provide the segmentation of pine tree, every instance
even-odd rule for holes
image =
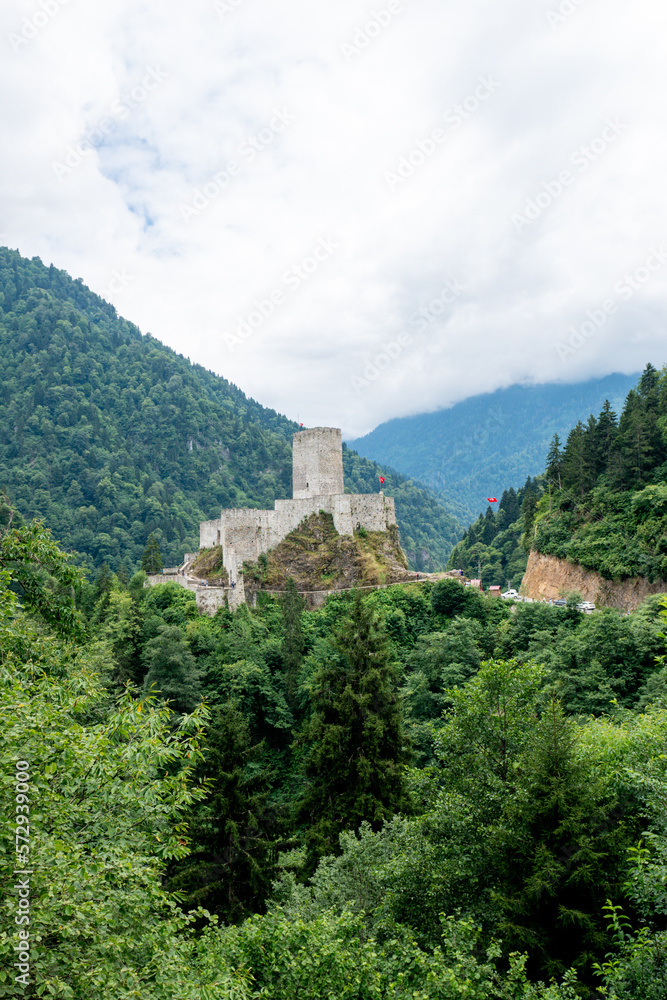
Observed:
[[[610,401],[606,399],[598,419],[595,434],[594,460],[595,466],[595,472],[597,476],[604,473],[611,473],[614,462],[614,456],[618,446],[618,422],[616,414],[611,408]]]
[[[561,478],[563,457],[559,435],[556,432],[552,440],[547,457],[547,465],[546,472],[552,488],[562,489],[562,482]]]
[[[144,689],[147,693],[153,691],[170,701],[173,710],[182,714],[193,711],[201,699],[201,687],[202,673],[181,630],[176,626],[161,626],[159,634],[145,644],[142,654],[142,661],[147,671],[144,681]]]
[[[625,408],[619,426],[619,432],[624,461],[624,485],[629,488],[640,488],[650,480],[650,474],[657,465],[661,465],[667,457],[659,422],[661,414],[662,397],[659,374],[650,363],[643,372],[637,390],[632,390],[628,395]]]
[[[584,425],[579,421],[569,434],[563,456],[562,465],[562,481],[566,489],[583,498],[594,484],[593,461],[593,443]]]
[[[302,663],[305,646],[302,624],[302,617],[304,605],[303,599],[299,593],[293,578],[289,577],[286,584],[286,590],[281,602],[281,607],[284,631],[282,646],[282,653],[286,677],[287,695],[289,703],[293,705],[295,693],[297,674]]]
[[[159,573],[163,570],[163,565],[158,540],[152,532],[148,539],[141,561],[141,569],[148,573]]]
[[[522,543],[526,551],[530,551],[533,534],[533,527],[538,498],[537,493],[529,476],[522,490],[523,498],[521,508],[521,516],[523,524],[523,539]]]
[[[301,818],[308,826],[306,837],[309,867],[312,871],[320,857],[337,851],[339,834],[346,829],[356,829],[366,820],[376,831],[386,819],[407,806],[403,767],[408,759],[398,695],[398,674],[384,629],[368,604],[364,602],[360,591],[355,591],[349,615],[335,633],[330,656],[322,664],[314,679],[312,696],[313,716],[300,742],[309,748],[305,769],[310,782],[301,804]]]
[[[497,534],[497,528],[495,515],[493,510],[490,505],[489,505],[485,514],[484,523],[481,539],[484,545],[490,545]]]
[[[530,747],[520,763],[517,794],[507,798],[504,820],[498,827],[500,852],[504,855],[504,886],[495,897],[504,915],[498,930],[508,949],[528,950],[535,974],[546,978],[562,974],[571,964],[590,974],[589,960],[605,945],[605,933],[602,916],[603,903],[619,888],[613,881],[621,874],[625,845],[624,831],[615,818],[619,812],[577,748],[579,730],[575,721],[566,717],[555,697],[533,730]]]
[[[194,806],[188,819],[189,830],[193,842],[190,857],[172,867],[168,889],[185,893],[185,907],[204,906],[230,923],[236,923],[253,913],[261,910],[271,885],[273,845],[270,836],[274,818],[267,801],[271,773],[261,765],[262,744],[252,745],[250,726],[233,701],[214,708],[203,752],[204,758],[197,770],[197,778],[208,781],[209,793],[206,799]]]

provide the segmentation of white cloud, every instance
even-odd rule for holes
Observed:
[[[465,396],[525,379],[570,381],[662,362],[667,268],[658,270],[571,356],[556,349],[660,242],[665,231],[663,42],[667,13],[657,1],[586,0],[553,27],[546,15],[561,8],[558,0],[477,0],[467,6],[433,0],[322,5],[303,0],[280,6],[264,0],[180,3],[175,0],[119,0],[100,6],[77,0],[6,1],[0,12],[3,160],[0,170],[0,228],[7,243],[81,276],[95,291],[109,291],[119,311],[161,340],[230,379],[261,401],[309,424],[339,424],[352,436],[387,418],[449,405]],[[286,293],[278,306],[233,350],[226,335],[276,291]],[[421,329],[414,314],[436,300],[448,280],[460,282],[466,290]],[[401,336],[401,354],[361,391],[353,379]],[[341,244],[294,288],[285,275],[302,266],[322,238]],[[539,209],[528,225],[515,224],[530,201]],[[623,124],[613,141],[601,142],[610,119]],[[401,184],[389,185],[385,176],[403,164]],[[483,79],[496,81],[482,100],[479,88]],[[69,154],[68,173],[53,168]],[[572,176],[557,192],[563,170]]]

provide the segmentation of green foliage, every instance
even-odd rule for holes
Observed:
[[[228,922],[238,922],[259,908],[268,893],[273,866],[272,839],[274,819],[267,804],[268,786],[271,775],[260,763],[261,745],[252,745],[250,726],[233,702],[215,707],[202,751],[204,757],[195,774],[207,788],[206,798],[193,806],[188,817],[193,846],[188,858],[175,864],[169,882],[170,889],[187,893],[183,902],[189,907],[202,905]]]
[[[534,970],[547,978],[564,972],[573,964],[583,972],[604,943],[602,907],[622,869],[623,829],[617,822],[621,810],[612,798],[607,797],[589,762],[578,752],[578,726],[564,716],[554,699],[531,731],[528,752],[522,756],[521,768],[516,777],[516,794],[507,800],[499,844],[504,862],[503,883],[495,898],[503,913],[499,929],[507,947],[529,952]]]
[[[40,616],[59,635],[81,638],[83,631],[82,624],[74,606],[74,587],[81,582],[81,573],[70,564],[70,557],[59,549],[41,522],[36,521],[27,526],[7,529],[0,534],[0,567],[9,571],[14,585],[19,592],[23,605]]]
[[[163,566],[159,544],[157,539],[152,532],[149,538],[141,560],[141,569],[148,574],[152,574],[161,573]]]
[[[146,671],[144,682],[144,692],[157,694],[170,703],[175,712],[183,713],[192,712],[201,699],[201,688],[202,674],[183,634],[177,626],[161,625],[158,634],[147,642],[142,651],[142,661]]]
[[[470,578],[481,579],[484,587],[494,585],[504,587],[508,584],[518,587],[527,565],[527,551],[530,547],[529,540],[533,537],[535,512],[544,485],[541,481],[528,479],[523,488],[516,491],[512,488],[504,491],[495,514],[490,506],[465,532],[463,538],[454,548],[448,562],[448,569],[460,569]]]
[[[296,588],[293,578],[290,577],[287,582],[286,589],[281,602],[284,632],[281,652],[284,666],[287,676],[287,689],[290,702],[294,703],[297,674],[302,662],[305,649],[302,622],[304,603]]]
[[[580,422],[570,433],[564,451],[557,462],[551,452],[548,458],[549,505],[544,499],[539,503],[532,546],[541,552],[570,560],[613,580],[640,575],[653,582],[667,580],[667,537],[664,530],[664,514],[667,509],[667,368],[660,373],[649,363],[635,389],[629,392],[619,420],[607,400],[598,418],[590,416],[586,425]]]
[[[253,971],[257,996],[270,997],[274,1000],[398,1000],[483,1000],[494,997],[495,971],[492,960],[498,951],[491,947],[485,956],[477,951],[478,933],[472,922],[443,919],[440,947],[431,952],[422,950],[406,928],[398,928],[391,939],[381,943],[364,935],[362,920],[348,913],[337,915],[325,912],[308,921],[288,916],[279,908],[264,917],[253,918],[240,927],[226,933],[221,942],[221,954],[235,965],[248,965]]]
[[[366,820],[376,829],[396,811],[406,807],[403,770],[407,755],[403,734],[399,701],[396,694],[397,676],[386,636],[371,608],[364,602],[360,591],[355,591],[349,614],[333,637],[330,650],[321,663],[312,683],[313,714],[302,738],[308,749],[306,772],[310,779],[300,811],[308,826],[306,837],[311,869],[316,859],[336,849],[340,832],[349,827],[355,829]]]
[[[595,962],[608,997],[660,997],[664,962],[667,769],[667,712],[660,706],[667,612],[655,596],[628,618],[610,610],[584,617],[571,602],[564,608],[496,601],[450,580],[333,597],[322,609],[306,610],[295,593],[209,618],[198,614],[193,594],[171,582],[144,589],[145,572],[125,582],[102,565],[93,584],[75,582],[89,637],[84,644],[70,585],[52,624],[43,614],[67,561],[39,525],[24,526],[0,506],[4,532],[23,531],[0,575],[0,806],[11,817],[15,794],[12,777],[16,759],[28,759],[34,783],[31,819],[36,847],[32,900],[35,990],[80,1000],[96,995],[171,1000],[271,997],[487,997],[491,1000],[571,1000],[592,995]],[[11,955],[15,848],[11,828],[0,835],[0,955]],[[129,680],[162,690],[179,713],[122,685]],[[0,996],[16,996],[13,980],[2,971]],[[605,912],[612,916],[612,936],[605,936]],[[228,925],[209,920],[201,903]],[[407,769],[408,736],[416,750]]]
[[[28,761],[30,777],[27,799],[30,833],[28,843],[21,843],[20,864],[30,869],[31,984],[24,992],[14,981],[14,946],[17,942],[16,845],[13,827],[5,821],[0,835],[1,937],[0,997],[44,995],[84,1000],[92,996],[111,996],[124,1000],[141,995],[146,1000],[200,1000],[223,996],[243,1000],[249,997],[245,970],[235,970],[222,960],[213,967],[188,929],[188,922],[161,885],[165,860],[187,854],[183,814],[203,793],[192,781],[206,715],[202,710],[173,729],[169,713],[147,700],[137,702],[129,691],[112,705],[97,675],[110,652],[104,645],[85,647],[77,644],[75,626],[67,633],[61,618],[61,637],[46,636],[39,621],[18,609],[9,571],[4,571],[0,584],[1,706],[3,725],[0,729],[0,794],[3,817],[17,816],[16,761]],[[51,546],[48,538],[33,525],[34,546]],[[33,565],[33,549],[26,558]]]

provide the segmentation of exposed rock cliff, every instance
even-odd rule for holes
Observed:
[[[362,531],[350,536],[341,536],[335,529],[332,516],[324,511],[305,519],[300,526],[257,562],[244,564],[244,584],[247,597],[253,604],[257,590],[279,592],[284,590],[288,577],[292,577],[301,593],[321,592],[323,600],[327,592],[359,586],[383,585],[423,579],[425,575],[410,572],[399,542],[396,526],[385,532]]]
[[[631,578],[619,581],[610,581],[593,571],[587,570],[580,566],[555,557],[531,551],[526,572],[522,584],[522,593],[534,599],[556,599],[574,591],[579,592],[584,600],[593,602],[598,605],[611,607],[621,610],[635,610],[647,596],[658,593],[667,593],[667,581],[652,583],[643,578]]]

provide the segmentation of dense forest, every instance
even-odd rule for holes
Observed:
[[[667,580],[667,371],[658,372],[650,363],[644,371],[636,387],[630,391],[619,417],[606,401],[597,419],[592,414],[586,423],[578,422],[563,445],[557,434],[552,441],[547,460],[545,491],[527,527],[529,545],[538,551],[574,561],[611,579],[641,576],[653,582]]]
[[[184,554],[198,549],[199,522],[218,516],[223,507],[272,507],[275,499],[291,496],[291,435],[300,428],[293,422],[247,398],[235,385],[178,355],[119,316],[109,304],[62,271],[0,247],[0,486],[27,517],[42,517],[62,544],[91,571],[106,562],[112,570],[130,573],[137,569],[148,537],[156,536],[166,565],[179,565]],[[403,547],[414,569],[441,569],[462,532],[456,519],[428,490],[344,448],[345,487],[352,492],[377,492],[382,474],[385,494],[394,496]]]
[[[517,589],[526,570],[528,555],[526,544],[526,527],[533,524],[537,503],[543,492],[543,478],[529,479],[517,492],[513,487],[504,491],[495,511],[489,503],[484,515],[480,514],[477,520],[465,532],[462,539],[453,550],[448,563],[448,569],[460,569],[468,577],[481,580],[484,588],[494,585]]]
[[[142,571],[128,579],[103,569],[88,582],[39,524],[27,523],[5,502],[0,510],[0,622],[2,809],[17,820],[1,828],[0,995],[159,1000],[322,1000],[593,1000],[662,1000],[667,994],[667,680],[664,608],[656,596],[630,616],[606,609],[584,617],[573,599],[564,607],[496,601],[451,579],[334,596],[320,609],[307,611],[293,586],[279,600],[260,594],[259,607],[201,617],[192,594],[172,583],[145,589]],[[19,803],[30,824],[30,984],[17,983],[13,962],[28,938],[18,939],[16,867],[28,868],[25,850],[16,861]]]
[[[497,496],[510,484],[517,485],[542,473],[549,443],[555,433],[564,438],[572,426],[600,409],[607,398],[619,410],[639,375],[612,375],[578,384],[517,385],[469,398],[447,409],[421,415],[390,420],[349,444],[363,455],[396,468],[426,484],[451,505],[464,524],[470,524],[485,508],[486,496]]]

